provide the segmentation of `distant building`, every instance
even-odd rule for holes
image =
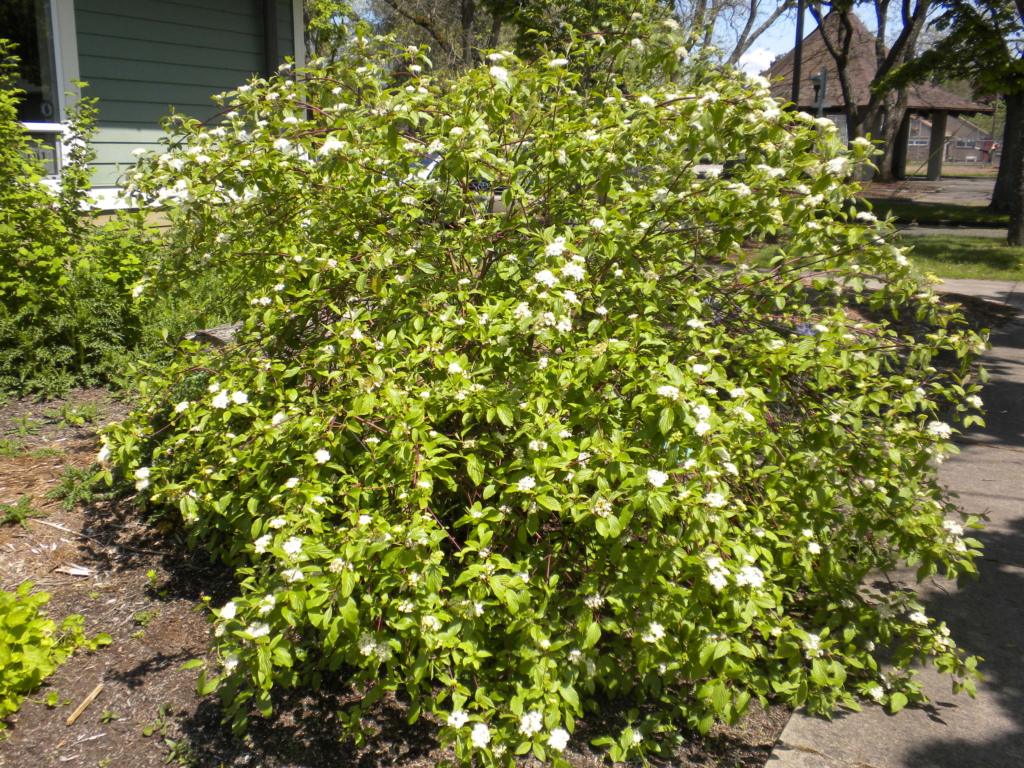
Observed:
[[[973,163],[986,164],[998,161],[1000,150],[991,133],[963,117],[950,116],[947,123],[944,156],[945,161],[955,163]],[[915,166],[928,161],[933,122],[923,117],[914,114],[910,118],[907,159],[908,166],[912,171]]]
[[[993,114],[993,108],[959,96],[931,83],[909,85],[909,107],[901,129],[894,159],[894,172],[898,178],[904,176],[908,162],[928,162],[928,178],[939,179],[944,159],[959,162],[988,162],[986,153],[992,150],[991,136],[964,118],[980,114]],[[825,115],[833,118],[844,135],[846,130],[845,103],[835,63],[825,44],[819,27],[803,39],[799,91],[796,107],[800,110],[815,114],[820,110]],[[875,36],[870,33],[855,14],[850,14],[853,29],[848,68],[857,104],[866,106],[870,100],[870,86],[876,75]],[[788,101],[792,99],[795,50],[778,58],[762,75],[773,81],[771,95]],[[827,85],[824,102],[812,78],[825,69]],[[822,20],[824,25],[838,25],[839,16],[831,13]]]

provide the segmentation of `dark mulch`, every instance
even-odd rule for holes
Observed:
[[[158,767],[168,763],[214,768],[221,766],[260,766],[284,768],[360,768],[429,766],[454,755],[439,748],[436,724],[425,718],[409,726],[406,706],[393,695],[383,700],[363,721],[378,733],[361,749],[346,741],[336,714],[353,696],[339,680],[318,690],[275,691],[276,712],[272,718],[253,717],[247,737],[239,742],[222,722],[217,698],[195,694],[197,671],[179,668],[193,658],[207,658],[208,627],[203,610],[195,610],[205,595],[220,605],[235,593],[231,574],[200,551],[190,551],[172,524],[144,519],[131,498],[99,498],[66,511],[58,500],[42,498],[56,484],[66,466],[91,467],[99,446],[96,431],[125,415],[129,407],[101,390],[78,390],[63,400],[41,404],[22,399],[0,407],[0,440],[18,440],[19,455],[0,458],[0,503],[13,503],[25,493],[33,497],[33,507],[46,516],[28,521],[29,531],[10,525],[0,528],[0,583],[8,590],[29,579],[52,596],[47,612],[58,621],[73,612],[84,615],[87,634],[108,633],[113,643],[95,652],[80,652],[59,668],[13,718],[0,751],[0,765],[12,768],[41,765]],[[737,727],[717,726],[706,739],[689,734],[665,766],[763,766],[790,713],[786,706],[777,706],[767,713],[757,708]],[[582,737],[597,724],[584,721],[566,757],[577,768],[594,768],[605,763],[603,753],[590,747]],[[90,425],[61,427],[43,416],[48,411],[93,404],[103,415]],[[69,714],[101,682],[104,690],[71,727],[64,724]],[[612,707],[610,726],[621,729],[625,724]],[[52,691],[62,703],[52,709],[43,702]],[[540,764],[530,756],[519,761],[524,768],[539,768]]]

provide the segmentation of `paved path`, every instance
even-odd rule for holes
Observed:
[[[969,430],[960,453],[941,466],[940,480],[960,497],[961,505],[969,512],[991,516],[986,530],[975,536],[985,544],[984,557],[978,561],[981,579],[958,590],[949,582],[929,581],[918,587],[929,615],[948,622],[957,643],[971,653],[985,658],[980,667],[987,680],[979,685],[977,699],[951,694],[949,679],[928,669],[918,675],[933,702],[929,707],[888,716],[879,706],[867,706],[862,712],[841,714],[832,723],[798,712],[790,719],[768,763],[768,768],[1021,768],[1024,764],[1024,319],[1019,319],[992,334],[992,348],[983,358],[991,379],[982,394],[987,410],[987,428]],[[1024,310],[1024,283],[997,281],[950,280],[938,289],[1005,301]],[[895,575],[904,584],[914,584],[912,571]]]
[[[987,177],[957,178],[946,178],[933,182],[922,179],[913,179],[903,182],[883,183],[872,183],[862,196],[874,199],[889,198],[941,204],[987,206],[991,200],[995,182],[995,176]]]
[[[975,228],[951,226],[946,227],[930,226],[907,226],[898,228],[899,234],[910,236],[931,236],[976,237],[997,238],[1005,241],[1007,235],[1007,228]]]

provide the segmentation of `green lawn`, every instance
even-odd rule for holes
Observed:
[[[1024,281],[1024,247],[1007,247],[1001,238],[904,234],[897,240],[901,246],[913,246],[913,250],[908,255],[915,267],[922,272],[932,272],[943,278],[961,278]],[[750,263],[754,267],[766,268],[770,266],[772,258],[780,253],[780,246],[765,244],[752,251]]]
[[[908,256],[919,270],[934,272],[938,277],[1010,280],[1019,281],[1024,280],[1024,247],[1008,247],[1000,238],[903,234],[900,239],[901,245],[913,245],[914,249]]]
[[[990,225],[998,224],[1004,226],[1008,225],[1008,216],[1004,214],[996,214],[985,212],[985,206],[976,206],[938,203],[916,202],[867,197],[863,198],[872,204],[873,213],[880,218],[885,218],[889,212],[902,223],[909,223],[913,221],[946,221],[954,223],[967,224],[974,223]]]

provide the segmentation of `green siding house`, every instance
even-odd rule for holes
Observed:
[[[302,0],[25,0],[0,0],[0,37],[13,37],[23,62],[19,86],[27,92],[19,117],[33,135],[45,141],[40,153],[55,174],[59,172],[61,121],[78,94],[75,79],[89,83],[83,93],[99,98],[99,128],[94,144],[97,154],[93,182],[99,207],[113,207],[119,176],[134,163],[134,148],[155,148],[161,135],[160,120],[174,110],[202,120],[215,116],[218,110],[210,96],[236,87],[255,75],[267,75],[288,58],[304,65]]]

